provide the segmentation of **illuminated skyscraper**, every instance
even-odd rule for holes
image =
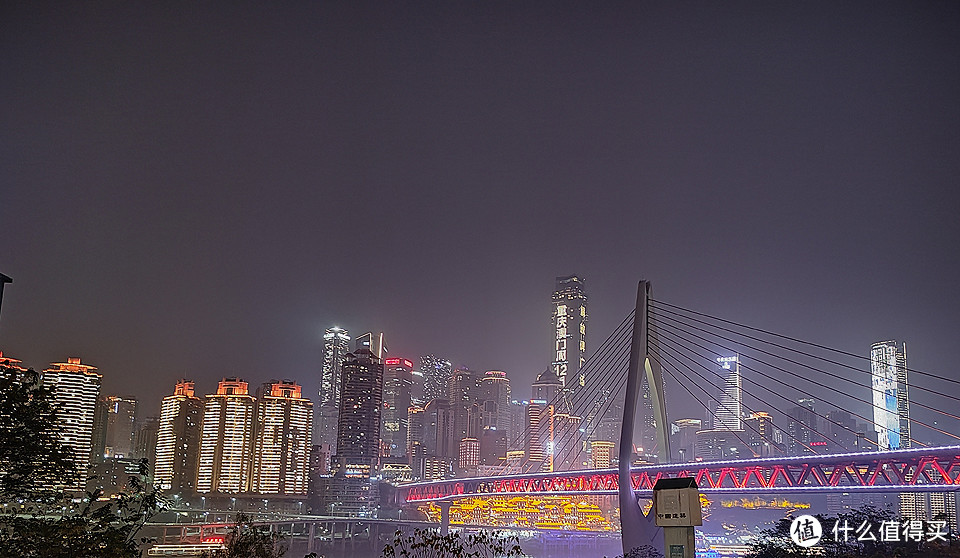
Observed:
[[[716,413],[716,419],[715,430],[732,430],[737,431],[742,430],[742,393],[740,367],[738,355],[730,357],[718,357],[717,360],[723,371],[727,372],[724,391],[720,398]]]
[[[575,275],[556,278],[556,289],[553,295],[554,352],[553,371],[567,390],[573,392],[587,381],[580,371],[585,361],[586,348],[587,300],[582,279]]]
[[[309,399],[302,397],[301,386],[289,380],[266,383],[258,389],[256,405],[256,420],[252,466],[252,478],[251,491],[260,494],[306,495],[309,477],[309,460],[312,444],[311,440],[313,405]]]
[[[401,457],[407,455],[408,412],[412,402],[412,393],[414,385],[413,364],[410,360],[399,358],[385,358],[384,363],[382,416],[381,421],[381,457]]]
[[[494,429],[509,437],[511,426],[511,388],[510,381],[505,372],[493,370],[485,371],[480,383],[480,399],[482,422],[482,429]]]
[[[105,400],[106,404],[106,421],[105,444],[103,458],[130,458],[132,455],[134,439],[136,434],[135,430],[137,406],[137,400],[131,397],[107,396]]]
[[[434,399],[447,399],[448,395],[449,380],[452,374],[452,365],[450,361],[433,354],[420,356],[420,371],[423,376],[424,385],[423,404],[424,406]]]
[[[229,494],[249,491],[254,417],[254,398],[248,394],[248,383],[238,378],[225,378],[219,383],[217,393],[206,395],[201,433],[200,458],[196,490],[201,493],[216,493]]]
[[[342,369],[341,390],[336,453],[334,459],[334,469],[347,470],[354,474],[366,477],[376,468],[379,456],[380,428],[383,382],[383,366],[379,358],[368,348],[360,348],[351,354],[347,354]]]
[[[314,440],[321,445],[326,444],[334,450],[336,444],[339,403],[341,370],[344,359],[349,352],[350,337],[347,330],[337,327],[333,327],[326,330],[324,334],[324,352],[318,403],[315,410],[318,414],[315,424],[315,433]]]
[[[95,372],[95,367],[82,364],[79,357],[70,357],[66,363],[53,363],[50,368],[43,372],[43,383],[51,389],[54,404],[58,406],[57,421],[61,429],[60,436],[61,444],[72,452],[77,471],[81,477],[85,476],[90,462],[95,412],[101,384],[101,375]],[[81,490],[83,486],[77,483],[72,486],[64,487],[68,490]]]
[[[874,423],[878,438],[879,450],[910,448],[910,433],[909,400],[905,343],[899,345],[896,340],[875,343],[871,347],[871,364],[874,413]]]
[[[196,490],[202,424],[204,403],[195,395],[194,382],[184,379],[178,381],[173,395],[163,397],[156,438],[156,456],[154,462],[154,482],[164,490],[186,495],[193,494]]]
[[[481,420],[479,398],[480,376],[466,368],[458,368],[450,378],[448,391],[449,399],[454,418],[454,444],[456,447],[463,438],[479,438]]]

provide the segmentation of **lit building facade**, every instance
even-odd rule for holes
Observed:
[[[347,470],[354,474],[369,477],[372,471],[377,467],[379,455],[383,381],[383,366],[379,358],[368,348],[361,348],[347,355],[342,368],[340,403],[336,451],[334,469]]]
[[[161,489],[187,495],[195,493],[199,461],[199,453],[203,415],[203,402],[195,395],[194,382],[184,379],[177,381],[174,393],[163,398],[161,405],[161,412],[157,428],[155,457],[154,462],[154,481]]]
[[[383,360],[384,365],[383,380],[383,398],[381,424],[381,457],[402,457],[407,455],[408,412],[413,402],[413,391],[414,385],[413,364],[409,359],[395,358],[387,358]]]
[[[335,449],[338,419],[341,370],[345,356],[349,353],[350,336],[347,330],[339,327],[333,327],[325,330],[323,360],[316,412],[317,416],[315,421],[315,434],[314,438],[318,444],[325,444]]]
[[[420,368],[419,370],[423,377],[424,384],[423,399],[425,405],[434,399],[447,399],[448,393],[449,381],[453,371],[452,365],[450,361],[440,356],[433,354],[420,356]]]
[[[612,461],[611,458],[612,451],[615,445],[614,442],[602,440],[595,440],[590,442],[591,458],[591,468],[596,469],[610,469]]]
[[[875,343],[871,347],[871,359],[872,389],[874,409],[874,422],[880,450],[910,448],[910,428],[906,346],[893,340]]]
[[[587,300],[582,279],[575,275],[556,278],[556,289],[552,296],[553,308],[554,342],[554,352],[553,371],[566,389],[572,392],[578,387],[584,386],[587,380],[580,372],[585,361],[587,336]]]
[[[480,376],[467,368],[459,368],[453,372],[449,382],[448,395],[454,418],[454,446],[458,445],[463,438],[478,438],[481,429],[480,387]]]
[[[105,442],[103,458],[131,458],[136,434],[136,428],[137,399],[131,397],[107,396],[105,400],[106,406],[106,419]]]
[[[481,428],[498,430],[509,437],[511,428],[511,392],[510,381],[505,372],[495,370],[485,371],[480,383],[479,397],[481,408]]]
[[[256,401],[256,420],[252,466],[252,476],[251,491],[258,494],[307,495],[309,476],[313,407],[313,403],[302,395],[301,386],[292,381],[284,380],[266,383],[258,389]]]
[[[676,453],[675,458],[681,463],[694,461],[696,457],[697,432],[703,429],[703,421],[699,419],[689,418],[682,418],[672,422],[670,431],[671,437],[671,446]]]
[[[102,378],[93,366],[82,364],[80,358],[72,357],[65,363],[54,363],[42,375],[43,384],[51,390],[53,403],[59,408],[56,419],[60,429],[60,442],[72,454],[78,476],[85,476],[89,465],[93,444],[94,416],[96,410]],[[84,488],[78,480],[63,488],[74,492]]]
[[[459,442],[458,463],[459,469],[469,474],[471,473],[476,474],[480,461],[480,441],[476,438],[469,437],[463,439]]]
[[[724,390],[720,398],[716,413],[716,422],[714,426],[714,430],[742,430],[742,382],[738,355],[729,357],[718,357],[717,361],[723,371],[727,373],[725,380]]]
[[[204,493],[236,494],[249,491],[255,405],[255,399],[249,395],[248,383],[238,378],[224,378],[218,385],[217,393],[207,395],[205,399],[204,414],[201,431],[200,457],[197,482],[197,492]]]

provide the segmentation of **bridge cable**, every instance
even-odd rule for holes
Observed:
[[[600,393],[609,393],[619,380],[622,375],[617,373],[617,369],[623,368],[625,358],[623,349],[627,346],[628,338],[624,338],[612,355],[615,361],[606,367],[602,387],[598,389],[594,387],[589,391]],[[566,430],[558,440],[555,439],[553,449],[554,467],[556,466],[556,458],[560,447],[566,447],[571,445],[575,448],[582,443],[578,434],[580,425],[578,423],[577,428]],[[592,399],[583,398],[569,413],[558,413],[573,417],[582,418],[581,414],[591,405]],[[543,464],[530,461],[531,466]],[[570,452],[566,452],[568,458]],[[571,444],[572,441],[577,443]]]
[[[776,337],[822,349],[854,358],[871,361],[870,357],[803,340],[735,322],[661,301],[650,299],[655,304],[665,306],[732,325]],[[806,353],[797,349],[781,345],[768,341],[749,336],[740,332],[726,330],[750,338],[802,354],[809,357],[844,366],[843,364],[815,355]],[[925,376],[960,385],[960,381],[931,373],[905,367],[904,370]],[[721,328],[712,324],[707,324],[714,327]],[[694,319],[687,316],[683,316],[692,320]],[[661,310],[670,311],[662,308]]]
[[[829,404],[833,407],[846,411],[855,416],[864,420],[869,424],[875,424],[873,420],[846,409],[842,409],[838,406],[822,399],[815,395],[794,385],[793,387],[796,391]],[[663,332],[679,339],[679,341],[667,340],[673,346],[684,347],[680,341],[694,345],[712,353],[712,350],[688,339],[685,339],[673,332],[665,329]],[[743,363],[737,363],[743,368],[754,372],[779,384],[781,380]],[[796,402],[779,393],[768,388],[751,379],[753,383],[791,404],[796,404]],[[811,413],[856,435],[857,433],[848,427],[830,419],[810,409]],[[747,355],[743,355],[751,359],[779,370],[790,376],[796,376],[796,374]],[[735,352],[737,351],[723,345],[717,344],[718,347],[726,351]],[[697,338],[709,342],[713,342],[702,337],[692,333],[684,332]],[[701,358],[705,358],[709,362],[713,361],[698,353],[693,353]],[[715,374],[720,374],[700,364],[700,366]],[[869,442],[879,446],[877,442],[864,438]],[[675,327],[668,324],[662,324],[668,327]],[[751,394],[749,394],[759,400],[761,399]],[[824,434],[817,432],[822,436]]]
[[[715,388],[720,389],[701,374],[680,361],[674,356],[665,353],[664,356],[672,358],[679,364],[708,384]],[[781,429],[780,430],[786,433],[790,438],[814,454],[818,454],[818,452],[809,445],[798,438],[788,431]],[[814,429],[807,428],[816,433],[828,441],[832,441],[837,445],[844,449],[842,445]],[[671,352],[672,353],[679,352],[667,345],[658,345],[658,347]],[[761,399],[741,386],[741,391],[746,393],[761,402]],[[688,355],[682,355],[688,360],[709,371],[706,367],[690,358]],[[742,403],[741,404],[749,412],[753,414],[757,414],[757,411]],[[763,437],[756,428],[752,428],[762,437]],[[726,411],[737,410],[733,409],[725,408]],[[719,373],[713,372],[719,377]],[[753,425],[747,424],[748,427]],[[740,420],[743,424],[743,419]],[[724,381],[726,379],[721,377]]]
[[[600,350],[589,359],[582,370],[588,369],[588,363],[595,369],[600,368],[591,375],[601,380],[604,386],[609,387],[611,375],[608,374],[611,360],[622,358],[623,348],[627,338],[624,334],[632,329],[632,322],[633,312],[630,313],[620,325],[607,339]],[[520,435],[515,438],[513,448],[522,441],[526,452],[526,441],[534,432],[528,423]],[[551,402],[547,402],[545,409],[552,406],[556,409],[565,396],[564,388],[561,388]],[[530,462],[530,456],[526,454],[526,460]],[[581,401],[590,401],[586,397]],[[594,386],[600,382],[594,381]],[[590,389],[595,392],[595,387]],[[542,466],[542,462],[536,465]]]
[[[584,431],[583,440],[589,442],[591,438],[602,423],[603,420],[612,406],[618,399],[615,394],[622,390],[626,382],[626,375],[624,374],[614,387],[612,395],[607,397],[601,407],[603,409],[597,418],[588,426],[589,432]],[[567,449],[565,453],[561,455],[561,462],[565,462],[576,449],[574,444]],[[615,443],[617,441],[607,440]]]
[[[607,338],[601,345],[597,352],[586,361],[582,370],[599,362],[608,360],[611,355],[618,351],[611,352],[611,348],[616,349],[615,345],[620,344],[612,342],[615,336],[622,335],[622,331],[625,325],[632,322],[633,312],[631,312],[611,334]],[[512,445],[507,447],[517,447],[518,442],[525,441],[530,426],[526,426],[514,440]],[[564,396],[562,388],[553,399],[547,404],[556,406]]]
[[[718,371],[712,370],[706,366],[687,355],[680,353],[672,343],[660,344],[661,349],[679,354],[691,362],[724,380]],[[805,429],[814,433],[826,440],[832,442],[844,450],[848,449],[838,442],[821,432],[799,421],[794,419],[796,423],[801,425]],[[806,443],[795,436],[788,430],[778,427],[778,429],[785,433],[796,442],[815,454],[819,453]],[[741,391],[758,401],[763,400],[755,394],[741,386]],[[741,405],[750,413],[757,414],[756,410],[752,409],[741,401]],[[707,381],[700,373],[689,369],[688,365],[682,365],[705,381]],[[780,395],[773,391],[759,384],[755,384],[775,395]],[[715,385],[711,382],[707,382],[712,386],[723,391],[723,388]],[[692,353],[697,356],[704,358],[701,354]],[[712,362],[708,358],[708,362]],[[793,402],[785,398],[789,402]]]
[[[872,372],[840,362],[835,361],[786,347],[718,326],[711,324],[705,324],[710,326],[735,335],[739,335],[801,354],[808,357],[823,361],[855,371],[861,374],[872,375]],[[745,343],[735,341],[720,335],[687,323],[679,321],[675,318],[663,317],[667,319],[674,319],[677,323],[681,323],[686,326],[737,343],[741,345],[809,369],[822,372],[821,370],[806,364],[801,363],[792,359],[756,348]],[[960,397],[953,396],[915,384],[908,384],[908,386],[917,389],[947,398],[960,402]],[[674,315],[702,323],[705,322],[670,312]]]
[[[793,385],[792,388],[801,393],[819,400],[830,406],[849,413],[852,415],[864,420],[867,424],[871,424],[877,426],[874,420],[863,416],[855,412],[843,408],[836,404],[821,398],[807,391]],[[741,362],[740,365],[744,369],[752,371],[775,382],[780,383],[781,379],[776,378],[746,364]],[[795,377],[796,374],[756,358],[749,355],[743,355],[750,359]],[[949,436],[959,439],[958,437],[934,426],[929,425],[917,419],[908,419],[911,421]],[[847,431],[856,433],[850,428],[811,410],[812,413],[835,425],[839,426]],[[753,383],[789,402],[793,404],[793,401],[779,393],[775,392],[755,381],[751,379]],[[869,401],[865,401],[854,396],[841,392],[845,395],[854,399],[859,402],[878,407]],[[685,342],[697,346],[705,350],[712,352],[709,348],[705,347],[687,339],[679,338]],[[910,441],[924,447],[928,445],[909,436]],[[736,352],[732,349],[718,344],[717,346],[727,351]],[[708,342],[712,342],[692,333],[686,332],[689,335],[702,339]],[[864,439],[880,447],[878,443],[873,441],[868,438]],[[676,335],[669,331],[664,330],[668,334]],[[701,355],[697,354],[702,358],[706,358]],[[682,347],[682,343],[677,345]]]
[[[664,371],[679,385],[696,400],[719,422],[720,420],[716,413],[689,389],[685,383],[680,381],[674,373],[663,361],[664,359],[654,350],[649,353],[649,357],[656,361],[659,365],[662,371]],[[732,434],[741,442],[742,446],[751,452],[754,457],[759,457],[749,444],[745,442],[735,430],[724,431]],[[708,398],[713,398],[703,387],[698,385],[677,368],[677,372],[682,375],[686,380],[699,388],[706,394]],[[619,459],[623,459],[622,455]]]
[[[699,331],[734,343],[740,346],[766,354],[832,377],[841,379],[861,387],[867,387],[845,378],[763,350],[738,342],[727,337],[692,326],[689,326]],[[689,331],[684,331],[681,327],[670,322],[659,321],[662,325],[679,330],[685,334],[715,345],[722,349],[733,352],[738,351],[696,334]],[[878,426],[875,421],[841,407],[797,387],[793,386],[795,390],[811,397],[817,398],[835,408],[849,412],[853,415],[864,420],[869,424]],[[960,440],[960,437],[918,419],[910,418],[909,421],[953,438]],[[796,378],[796,372],[792,372],[751,355],[745,355],[751,360],[785,373]],[[876,408],[886,410],[885,408],[842,391],[839,393]],[[918,402],[917,406],[926,408],[948,417],[960,420],[957,416],[928,406]],[[741,366],[776,382],[780,382],[781,380],[768,375],[741,362]],[[710,349],[687,339],[683,339],[684,341],[697,346],[712,353]],[[922,446],[927,445],[911,437],[910,440]],[[683,326],[688,325],[681,322],[675,322]],[[853,431],[846,427],[842,427],[849,431]],[[672,331],[665,330],[669,335]],[[915,404],[911,400],[911,405]]]

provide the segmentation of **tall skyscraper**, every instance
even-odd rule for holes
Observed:
[[[577,387],[583,387],[587,380],[580,371],[585,361],[586,350],[587,298],[585,293],[583,280],[575,275],[556,278],[556,289],[553,295],[554,352],[553,371],[568,391],[575,392]]]
[[[384,362],[383,385],[383,398],[381,424],[381,457],[401,457],[407,455],[408,411],[413,401],[412,393],[414,385],[413,364],[410,360],[399,358],[385,358]]]
[[[717,408],[715,430],[742,430],[742,391],[739,356],[718,357],[717,360],[722,370],[727,372],[724,389]]]
[[[336,326],[325,330],[324,336],[324,345],[323,362],[319,392],[318,404],[315,409],[316,417],[314,424],[314,439],[318,445],[326,445],[334,449],[336,444],[339,404],[341,369],[345,357],[349,352],[350,337],[347,330]]]
[[[347,354],[342,369],[340,402],[335,467],[340,470],[346,469],[354,474],[368,477],[378,465],[380,438],[380,426],[383,384],[383,366],[380,360],[370,349],[360,348],[353,353]]]
[[[309,460],[312,443],[311,437],[312,427],[313,403],[302,395],[301,385],[289,380],[269,382],[258,388],[256,400],[256,417],[253,454],[251,491],[260,494],[306,495],[309,477]]]
[[[83,364],[79,357],[70,357],[66,363],[54,363],[42,373],[43,383],[51,389],[54,404],[58,406],[57,421],[61,429],[60,436],[61,444],[72,453],[77,472],[80,478],[86,477],[91,455],[94,419],[102,379],[101,375],[95,372],[95,367]],[[84,485],[79,481],[65,488],[72,491],[82,490]]]
[[[254,398],[248,394],[248,383],[238,378],[224,378],[218,385],[217,393],[206,395],[201,433],[200,458],[196,490],[201,493],[237,493],[249,491],[254,417]]]
[[[786,443],[789,455],[800,455],[817,453],[817,448],[827,447],[827,440],[819,434],[824,430],[821,426],[820,418],[815,411],[815,400],[810,398],[803,398],[798,400],[798,406],[790,408],[787,412],[787,427],[788,439]],[[837,448],[828,448],[834,452]]]
[[[369,350],[374,356],[382,362],[388,350],[385,344],[383,332],[376,333],[370,332],[366,332],[355,339],[355,352],[361,349]]]
[[[424,444],[426,457],[454,458],[457,456],[458,441],[454,440],[454,417],[451,403],[445,399],[433,399],[427,405],[424,411],[424,423],[425,429]]]
[[[874,411],[874,423],[878,438],[878,442],[880,450],[893,449],[906,449],[911,447],[910,434],[909,400],[907,374],[906,349],[905,343],[898,345],[896,340],[877,342],[871,346],[871,364]]]
[[[196,395],[193,381],[183,379],[178,381],[173,394],[163,398],[156,437],[156,452],[154,462],[154,481],[162,489],[189,496],[195,492],[199,462],[199,455],[204,404]]]
[[[105,444],[103,458],[130,458],[132,455],[136,432],[137,400],[132,397],[108,396],[104,398],[106,403],[106,421]]]
[[[420,356],[420,365],[419,369],[423,376],[424,384],[424,392],[423,397],[425,405],[434,399],[447,399],[449,380],[452,374],[452,365],[450,361],[433,354]]]
[[[480,382],[480,397],[482,424],[482,429],[494,429],[509,437],[511,426],[511,388],[510,381],[504,371],[490,370],[485,372]]]
[[[454,443],[458,444],[463,438],[479,438],[481,421],[479,399],[480,376],[466,368],[458,368],[450,378],[448,391],[450,404],[454,415]]]

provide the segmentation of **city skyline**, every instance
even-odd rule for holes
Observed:
[[[956,140],[960,89],[956,5],[881,5],[770,5],[752,12],[721,7],[614,5],[543,12],[533,5],[426,10],[315,5],[230,9],[204,4],[189,19],[167,6],[65,12],[52,4],[5,6],[1,96],[0,138],[8,154],[1,162],[0,218],[9,231],[0,238],[0,272],[15,279],[4,288],[0,348],[35,368],[75,355],[100,367],[107,391],[155,402],[176,378],[187,373],[202,387],[235,373],[257,384],[275,376],[294,377],[313,393],[324,328],[388,331],[392,351],[408,358],[434,353],[475,370],[504,370],[525,384],[551,363],[541,350],[551,327],[541,305],[555,277],[577,272],[588,280],[590,301],[590,345],[599,344],[631,308],[636,278],[652,279],[660,299],[857,352],[879,339],[908,339],[913,367],[955,375],[950,348],[959,335],[960,295],[948,279],[960,273]]]

